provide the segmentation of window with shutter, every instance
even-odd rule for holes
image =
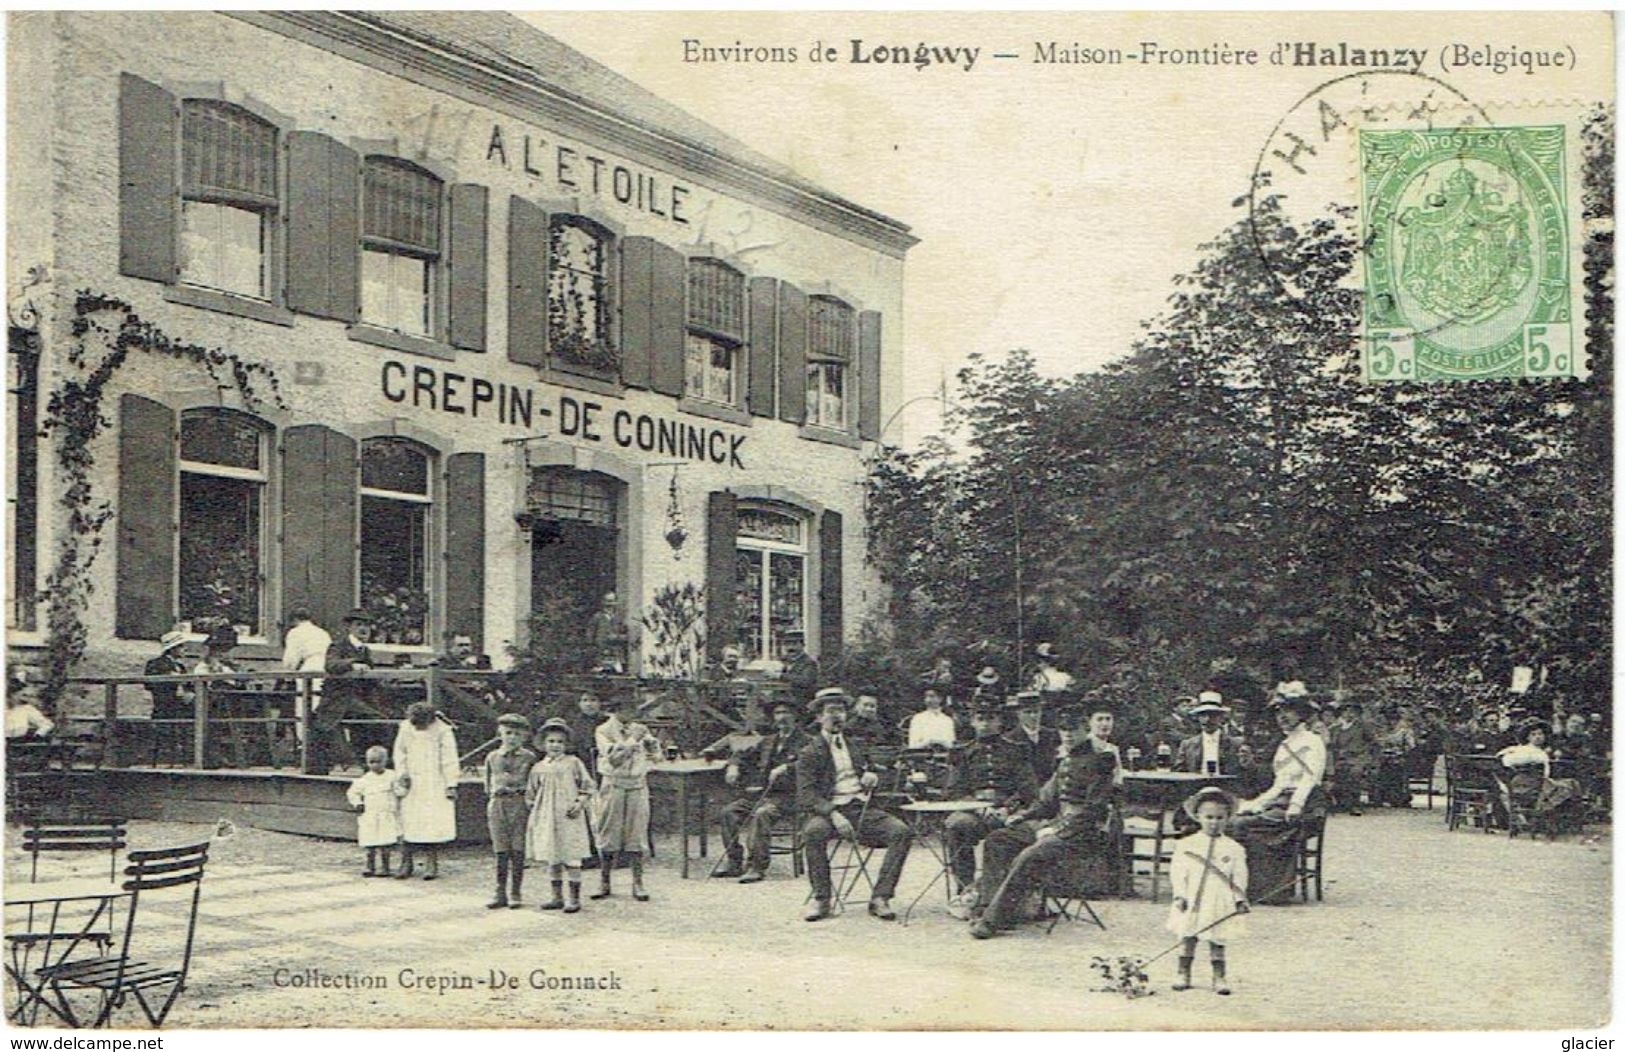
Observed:
[[[685,348],[685,394],[690,397],[732,406],[737,405],[741,396],[740,372],[745,335],[745,280],[743,274],[720,260],[700,258],[687,263],[687,326]]]
[[[374,638],[381,643],[415,646],[431,643],[432,565],[431,560],[432,452],[416,443],[397,438],[377,438],[361,443],[359,605],[374,617]]]
[[[549,226],[549,265],[547,293],[548,352],[557,364],[613,374],[618,372],[619,358],[613,339],[611,263],[615,237],[601,225],[578,215],[552,215]]]
[[[840,300],[824,295],[809,298],[806,403],[806,423],[838,430],[846,430],[848,426],[848,377],[856,341],[855,314],[852,307]]]
[[[389,156],[368,156],[363,166],[361,238],[361,315],[363,322],[403,333],[428,337],[434,333],[436,275],[442,257],[441,238],[443,184],[438,178],[415,165]]]
[[[807,522],[803,516],[786,507],[761,504],[740,505],[737,518],[735,611],[738,622],[738,641],[744,661],[782,660],[787,634],[805,635],[808,599],[807,574],[808,557]]]
[[[279,203],[277,175],[277,131],[272,125],[234,104],[208,99],[186,99],[182,106],[182,184],[180,280],[184,283],[259,299],[270,299],[270,249]]]
[[[270,428],[264,421],[234,410],[198,409],[181,414],[179,468],[178,616],[197,626],[226,623],[245,636],[264,636],[265,508]]]

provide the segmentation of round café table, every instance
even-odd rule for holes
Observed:
[[[991,802],[972,799],[924,800],[911,802],[902,806],[901,810],[907,815],[916,843],[922,843],[938,865],[930,881],[913,899],[903,913],[903,923],[908,923],[913,910],[925,896],[940,880],[943,884],[948,902],[952,899],[952,859],[946,839],[944,824],[950,816],[960,813],[975,813],[987,810],[992,806]],[[930,837],[934,824],[937,836],[934,842]]]

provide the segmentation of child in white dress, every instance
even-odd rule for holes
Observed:
[[[397,772],[387,769],[389,752],[381,746],[373,746],[365,753],[366,771],[351,783],[347,791],[347,800],[358,812],[358,844],[366,850],[366,868],[362,875],[366,877],[387,877],[391,875],[391,848],[401,839],[400,800],[405,790],[399,785]]]
[[[1183,810],[1198,823],[1198,831],[1175,842],[1170,872],[1173,900],[1166,928],[1183,939],[1178,960],[1179,978],[1172,989],[1191,989],[1191,972],[1198,937],[1209,941],[1214,991],[1225,996],[1231,992],[1226,981],[1225,945],[1231,938],[1245,934],[1245,922],[1240,915],[1250,911],[1246,896],[1248,876],[1245,848],[1222,832],[1236,805],[1235,797],[1220,788],[1208,786],[1185,801]]]
[[[566,721],[553,717],[542,726],[544,756],[530,768],[526,792],[530,810],[526,848],[532,863],[549,865],[552,897],[539,908],[574,913],[581,909],[581,860],[591,852],[587,808],[595,790],[591,775],[578,756],[569,752],[571,729]],[[569,889],[568,905],[562,897],[566,876]]]

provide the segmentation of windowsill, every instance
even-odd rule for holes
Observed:
[[[690,397],[679,398],[679,410],[685,413],[731,423],[742,426],[751,426],[751,417],[749,413],[734,406]]]
[[[812,441],[845,447],[851,449],[862,449],[861,439],[851,433],[822,426],[809,424],[802,425],[799,431],[800,437]]]
[[[620,399],[625,397],[624,386],[614,379],[574,371],[569,368],[550,364],[543,371],[541,379],[547,383],[574,388],[595,393],[608,397]]]
[[[419,645],[376,643],[369,642],[367,646],[370,651],[378,655],[389,655],[393,657],[405,657],[407,661],[394,663],[388,667],[398,668],[409,667],[418,667],[420,663],[411,659],[419,658],[430,659],[436,654],[431,646]]]
[[[450,345],[429,338],[407,334],[364,323],[357,323],[346,328],[348,339],[400,352],[425,356],[443,360],[454,360],[456,352]]]
[[[165,286],[163,297],[167,301],[287,327],[294,326],[294,313],[273,303],[235,294],[183,284]]]
[[[30,630],[11,628],[6,630],[5,637],[5,643],[6,647],[31,648],[43,647],[46,643],[46,635],[38,629]]]

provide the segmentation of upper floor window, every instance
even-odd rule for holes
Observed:
[[[197,625],[230,624],[242,635],[264,635],[265,522],[269,428],[256,418],[231,410],[197,409],[181,414],[179,462],[179,522],[178,581],[179,619]]]
[[[809,300],[809,332],[806,398],[806,421],[810,424],[844,431],[848,425],[848,373],[852,364],[855,341],[855,313],[849,305],[832,297],[816,296]]]
[[[271,244],[278,205],[276,128],[240,107],[209,99],[186,99],[182,108],[182,225],[180,279],[186,283],[259,299],[269,299]]]
[[[617,371],[619,363],[612,337],[610,264],[614,242],[611,232],[584,217],[569,215],[552,216],[549,227],[549,265],[547,301],[548,345],[551,356],[560,362],[608,372]]]
[[[738,402],[740,394],[740,363],[745,331],[745,282],[742,273],[715,259],[694,259],[687,266],[687,325],[685,359],[685,393],[690,397],[732,405]]]
[[[428,337],[433,334],[436,269],[441,257],[442,181],[414,164],[388,157],[368,156],[363,169],[361,238],[361,318],[366,323],[413,335]]]
[[[375,638],[384,643],[416,646],[430,643],[430,600],[433,582],[430,532],[433,501],[431,483],[431,453],[415,443],[391,437],[365,440],[361,447],[359,605],[374,617]]]

